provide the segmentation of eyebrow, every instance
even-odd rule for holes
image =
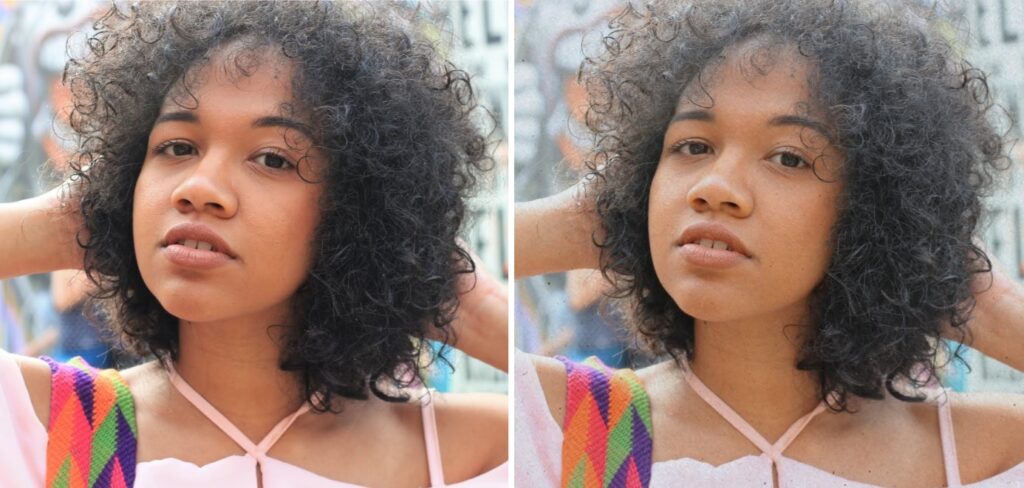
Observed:
[[[706,110],[692,110],[690,111],[680,112],[674,115],[670,121],[670,123],[687,120],[693,120],[710,122],[714,120],[713,114]]]
[[[825,125],[812,119],[797,115],[781,115],[772,118],[768,124],[772,126],[797,126],[807,128],[816,131],[823,137],[828,140],[832,140],[829,131]],[[706,110],[691,110],[677,113],[670,119],[670,124],[681,121],[690,120],[709,122],[714,121],[714,115],[710,112]]]
[[[812,119],[796,115],[783,115],[774,117],[769,121],[769,125],[778,126],[787,126],[787,125],[804,127],[818,132],[821,136],[830,142],[832,138],[827,127],[823,124]]]
[[[281,127],[298,131],[310,140],[314,140],[311,129],[308,125],[290,118],[277,116],[266,116],[258,119],[253,122],[251,128]],[[174,121],[192,123],[199,123],[199,118],[194,112],[188,111],[177,111],[161,114],[159,115],[154,123],[154,126],[163,122],[167,122]]]

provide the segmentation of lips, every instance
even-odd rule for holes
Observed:
[[[701,245],[701,241],[707,244],[711,241],[717,241],[721,243],[725,243],[728,247],[728,252],[738,253],[748,258],[752,257],[742,240],[730,231],[722,224],[715,222],[701,222],[690,226],[685,229],[681,237],[677,240],[676,245],[683,246],[690,244]],[[718,248],[721,246],[715,245],[714,247]]]
[[[209,251],[226,255],[233,259],[237,257],[224,239],[211,228],[203,224],[195,223],[184,223],[173,226],[167,233],[161,243],[161,247],[166,247],[187,241],[203,242],[213,246]]]

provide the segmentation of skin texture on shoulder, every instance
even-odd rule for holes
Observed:
[[[486,472],[505,462],[508,458],[508,397],[500,394],[470,393],[435,393],[433,397],[442,459],[447,483],[461,481]]]
[[[35,412],[41,423],[46,428],[49,424],[49,419],[51,392],[51,372],[49,366],[40,359],[27,357],[19,355],[12,355],[20,369]]]
[[[535,369],[547,402],[549,410],[559,426],[563,427],[565,412],[567,389],[567,372],[564,364],[555,359],[531,354],[530,359]]]
[[[1024,463],[1024,394],[978,392],[974,393],[955,394],[951,395],[952,417],[962,477],[965,483],[993,476]]]

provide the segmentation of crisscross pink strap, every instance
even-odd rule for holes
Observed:
[[[941,441],[943,452],[947,487],[954,488],[962,486],[958,463],[958,459],[952,421],[952,416],[949,396],[948,391],[944,398],[939,401],[939,422]]]
[[[296,411],[278,422],[274,427],[258,444],[254,443],[229,420],[179,376],[170,361],[165,361],[165,365],[172,384],[185,398],[237,444],[248,454],[262,464],[267,460],[266,454],[277,441],[297,418],[308,411],[311,403],[306,402]]]
[[[825,402],[820,403],[816,408],[793,423],[781,437],[773,444],[769,442],[725,402],[700,381],[688,368],[684,368],[685,378],[692,389],[710,406],[743,435],[777,464],[780,460],[784,451],[802,431],[811,420],[825,409]]]
[[[438,436],[436,424],[436,419],[433,402],[433,390],[428,389],[421,398],[421,408],[425,445],[426,449],[431,488],[443,488],[445,484]]]

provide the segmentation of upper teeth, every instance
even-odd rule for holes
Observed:
[[[726,242],[708,239],[699,239],[699,245],[704,247],[723,250],[731,250]]]
[[[178,244],[182,245],[196,249],[208,251],[213,249],[213,245],[209,243],[201,241],[191,240],[183,240],[178,242]]]

